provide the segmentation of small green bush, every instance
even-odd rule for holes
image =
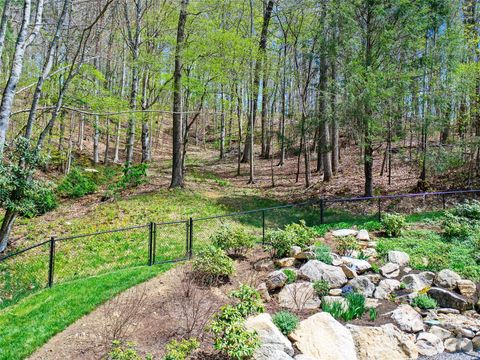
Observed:
[[[212,237],[212,241],[214,245],[220,248],[225,251],[230,255],[237,256],[245,254],[249,249],[253,248],[256,242],[256,238],[252,235],[247,233],[244,228],[237,226],[233,226],[229,224],[224,224]]]
[[[112,342],[112,348],[104,360],[143,360],[141,356],[137,352],[135,348],[133,343],[124,343],[120,341],[116,340]],[[144,360],[149,360],[153,359],[151,355],[148,355]]]
[[[166,346],[166,350],[167,352],[163,359],[164,360],[184,360],[188,359],[193,352],[199,348],[200,344],[199,340],[192,338],[194,339],[184,339],[180,341],[174,340],[170,341]]]
[[[284,230],[279,230],[269,231],[266,235],[266,242],[269,243],[273,251],[273,256],[277,258],[282,258],[288,256],[289,253],[292,246],[298,246],[304,249],[313,243],[317,235],[315,230],[306,226],[303,220],[298,224],[290,224],[286,226]]]
[[[208,285],[213,284],[221,280],[226,279],[234,273],[234,262],[225,254],[223,250],[213,246],[209,246],[198,254],[199,255],[193,259],[192,268],[195,276],[204,283]]]
[[[146,182],[148,166],[148,164],[144,163],[137,164],[128,166],[124,166],[123,171],[123,175],[118,184],[119,189],[124,189],[136,187]]]
[[[433,309],[438,307],[436,300],[427,295],[419,295],[413,299],[411,303],[412,307],[417,307],[421,309]]]
[[[460,239],[465,239],[472,235],[473,231],[473,227],[468,219],[463,218],[455,215],[453,213],[447,212],[442,222],[442,226],[445,236],[449,239],[457,238]]]
[[[298,224],[294,223],[290,224],[285,227],[285,232],[291,234],[293,238],[293,245],[299,246],[303,249],[311,245],[316,237],[316,232],[313,228],[307,227],[305,221],[301,220]]]
[[[68,198],[79,198],[86,195],[93,193],[97,190],[97,185],[94,177],[94,173],[88,173],[78,168],[73,168],[63,179],[59,185],[57,189],[60,196]]]
[[[294,283],[297,279],[297,273],[294,271],[290,269],[284,269],[283,272],[287,277],[287,284],[289,284]]]
[[[237,307],[230,305],[226,305],[220,309],[220,312],[215,315],[208,329],[213,334],[214,348],[219,351],[230,359],[237,360],[241,360],[251,358],[256,350],[260,345],[260,341],[257,332],[246,330],[245,323],[245,319],[240,312]]]
[[[382,227],[388,237],[398,237],[402,235],[403,231],[406,227],[406,220],[405,216],[398,214],[387,214],[382,215]]]
[[[297,328],[299,321],[299,320],[297,316],[289,312],[285,311],[282,311],[275,314],[274,314],[272,318],[273,322],[284,335],[287,336],[291,333]]]
[[[337,241],[336,245],[336,249],[339,254],[345,256],[351,255],[353,251],[357,251],[360,250],[360,246],[357,239],[353,236],[344,236],[346,237],[341,237],[336,240]]]
[[[320,244],[315,247],[315,256],[316,260],[320,261],[329,265],[331,265],[333,261],[333,259],[331,255],[331,250],[329,246],[325,244]]]
[[[58,202],[56,195],[52,188],[47,186],[43,187],[40,187],[36,190],[31,199],[33,205],[29,207],[26,210],[21,212],[20,215],[27,218],[32,218],[39,215],[42,215],[57,208]]]
[[[463,203],[456,205],[452,212],[453,212],[453,214],[459,217],[467,218],[473,220],[480,221],[480,201],[474,200],[470,200],[472,201],[467,201]]]
[[[329,282],[325,280],[318,280],[313,282],[313,287],[317,295],[321,298],[328,295],[329,294],[330,286]]]
[[[254,314],[260,313],[266,311],[262,301],[261,296],[259,292],[253,288],[245,284],[241,284],[238,290],[235,290],[230,293],[230,296],[238,301],[236,307],[242,317],[247,317]]]

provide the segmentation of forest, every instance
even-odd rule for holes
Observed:
[[[263,160],[274,187],[275,173],[290,158],[293,178],[307,190],[319,183],[335,183],[342,174],[342,160],[347,152],[355,153],[354,166],[361,167],[363,194],[368,197],[383,191],[375,186],[380,177],[395,185],[392,174],[397,166],[408,166],[416,181],[409,191],[475,187],[480,169],[480,91],[478,3],[474,0],[201,0],[3,0],[0,28],[0,78],[3,90],[0,107],[0,204],[5,210],[0,231],[0,252],[6,249],[16,217],[46,212],[54,181],[74,171],[77,163],[88,161],[92,166],[118,164],[127,180],[143,175],[150,163],[161,162],[170,166],[169,188],[184,187],[191,152],[214,151],[219,164],[231,164],[234,174],[248,173],[248,185],[257,182],[257,163]]]

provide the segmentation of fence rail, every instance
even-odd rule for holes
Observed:
[[[449,205],[469,198],[473,199],[480,194],[480,190],[458,190],[452,191],[345,198],[323,198],[297,203],[183,220],[164,222],[151,222],[147,224],[63,237],[54,237],[13,253],[0,257],[0,303],[3,308],[28,292],[70,280],[121,268],[142,265],[151,265],[179,262],[192,258],[193,254],[209,241],[211,236],[221,224],[232,222],[243,224],[264,243],[267,229],[279,228],[290,223],[303,219],[310,225],[342,222],[342,217],[380,220],[383,212],[391,212],[412,213],[431,210],[445,210]]]

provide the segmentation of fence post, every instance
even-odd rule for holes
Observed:
[[[320,199],[320,224],[324,224],[324,199],[322,199],[324,198]]]
[[[191,259],[193,254],[193,220],[190,216],[189,223],[189,259]]]
[[[149,227],[149,237],[148,256],[148,265],[151,266],[152,266],[153,262],[153,246],[154,228],[154,223],[152,222],[150,222]]]
[[[381,222],[381,199],[379,196],[378,201],[378,221]]]
[[[154,265],[156,260],[156,249],[157,231],[157,223],[154,222],[153,225],[153,239],[152,256],[152,265]]]
[[[185,257],[189,257],[190,251],[190,229],[189,231],[190,226],[190,222],[186,220],[185,225],[185,242],[186,240],[185,247],[186,251],[185,253]]]
[[[264,246],[265,242],[265,210],[262,210],[262,243]]]
[[[54,269],[55,247],[55,236],[50,237],[50,247],[49,264],[48,283],[48,287],[53,287]]]

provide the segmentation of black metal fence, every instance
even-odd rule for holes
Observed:
[[[298,203],[200,218],[191,218],[187,220],[166,222],[152,222],[143,225],[59,238],[54,237],[42,242],[0,258],[0,307],[5,307],[31,292],[40,289],[73,280],[129,267],[177,262],[186,260],[209,242],[212,235],[223,224],[233,223],[244,225],[247,230],[258,237],[260,242],[264,242],[267,230],[281,228],[290,223],[303,220],[310,226],[346,222],[362,222],[381,219],[382,212],[394,212],[409,214],[444,210],[455,204],[468,199],[476,199],[480,194],[480,190],[454,191],[347,198],[324,198]]]

